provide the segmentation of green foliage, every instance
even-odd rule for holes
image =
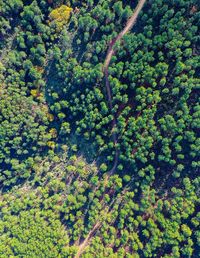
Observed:
[[[200,241],[199,185],[200,180],[198,176],[200,147],[199,132],[200,121],[199,88],[199,15],[200,7],[197,0],[156,1],[147,1],[133,28],[114,44],[115,40],[126,25],[136,5],[133,1],[103,0],[99,1],[87,0],[83,1],[45,0],[0,0],[0,192],[0,257],[53,257],[114,257],[182,257],[199,257]],[[105,61],[107,50],[113,45],[114,52],[107,71],[105,71]],[[106,95],[108,83],[110,87],[110,96]]]

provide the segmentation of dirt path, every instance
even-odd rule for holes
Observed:
[[[75,258],[79,258],[82,253],[87,245],[88,245],[88,243],[91,238],[95,232],[100,226],[101,225],[100,222],[97,222],[90,232],[88,234],[84,241],[83,241],[81,245],[79,245],[79,248],[77,253],[75,257]]]
[[[118,34],[118,36],[112,40],[109,44],[108,52],[107,53],[104,64],[103,71],[105,75],[106,87],[106,89],[108,97],[108,102],[110,110],[112,111],[113,107],[112,102],[112,97],[110,84],[108,79],[109,75],[108,69],[110,64],[111,59],[114,53],[114,46],[117,41],[120,41],[123,36],[132,28],[136,21],[138,16],[146,1],[147,0],[139,0],[138,5],[137,5],[133,14],[122,31]],[[91,230],[88,234],[84,241],[80,244],[76,256],[75,254],[75,258],[79,258],[88,244],[93,235],[94,235],[101,225],[102,224],[98,221]],[[119,155],[119,150],[116,150],[115,156],[114,163],[112,168],[108,173],[109,176],[113,174],[115,171],[118,163]],[[115,131],[113,133],[113,140],[115,147],[117,143],[117,135]],[[112,129],[115,129],[117,125],[116,118],[115,116],[114,116]]]
[[[147,0],[139,0],[138,4],[135,9],[133,14],[129,20],[128,20],[126,25],[123,30],[119,33],[117,37],[112,40],[109,44],[108,52],[107,53],[104,64],[103,70],[105,75],[106,89],[108,98],[108,102],[110,110],[112,111],[113,107],[112,100],[112,96],[111,89],[109,81],[109,71],[108,71],[112,56],[114,55],[114,46],[116,42],[121,40],[124,35],[133,27],[136,21],[138,16],[144,5],[146,1]],[[113,174],[116,169],[118,163],[119,157],[119,150],[116,150],[116,152],[113,166],[109,172],[108,173],[109,175]],[[115,129],[117,126],[117,119],[115,115],[114,114],[113,124],[112,128],[114,129],[113,136],[114,147],[117,143],[117,135],[115,131]]]
[[[85,249],[89,244],[89,242],[91,239],[95,234],[97,230],[101,227],[102,223],[103,222],[97,221],[96,223],[90,231],[84,241],[80,244],[77,252],[74,258],[79,258],[84,251]],[[120,203],[124,195],[127,191],[130,184],[131,184],[131,180],[128,185],[125,187],[121,193],[121,196],[119,197],[114,198],[107,208],[109,208],[104,216],[105,218],[110,212],[111,214],[112,210],[113,206]],[[105,206],[104,209],[106,208]]]
[[[132,28],[136,21],[138,16],[146,1],[147,0],[140,0],[137,5],[133,14],[129,20],[128,20],[126,25],[123,30],[119,33],[117,37],[112,40],[109,44],[109,47],[104,64],[104,71],[106,79],[108,79],[108,74],[109,76],[108,70],[111,59],[114,53],[114,46],[116,42],[121,40],[124,35]],[[107,92],[108,96],[108,99],[110,107],[112,107],[112,96],[109,81],[106,84]]]

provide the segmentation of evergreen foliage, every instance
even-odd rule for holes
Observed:
[[[54,258],[79,257],[87,258],[156,257],[169,258],[200,257],[200,251],[200,197],[199,193],[200,179],[199,175],[200,167],[200,104],[199,100],[200,70],[200,40],[199,36],[200,14],[200,5],[198,0],[147,0],[133,27],[120,38],[119,36],[132,16],[138,1],[112,0],[86,0],[82,1],[48,0],[0,0],[0,212],[0,257]],[[108,67],[106,67],[107,55],[113,51]]]

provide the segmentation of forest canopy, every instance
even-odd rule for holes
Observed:
[[[47,258],[91,258],[133,258],[145,257],[174,258],[200,257],[200,96],[199,92],[200,88],[200,4],[198,0],[82,0],[0,0],[0,257]]]

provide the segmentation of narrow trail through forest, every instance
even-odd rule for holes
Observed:
[[[109,71],[108,71],[112,56],[114,55],[114,46],[116,42],[121,40],[122,38],[134,25],[140,12],[145,4],[146,0],[139,0],[139,1],[135,9],[133,14],[129,20],[127,21],[126,25],[123,30],[119,33],[117,37],[112,40],[109,44],[108,52],[107,53],[104,64],[103,70],[105,77],[107,96],[108,94],[108,102],[111,112],[113,108],[112,99],[111,89],[109,81]],[[98,221],[93,227],[88,234],[84,241],[80,244],[77,252],[75,256],[75,258],[79,258],[80,256],[84,251],[92,237],[94,235],[101,225],[102,224]],[[118,163],[119,155],[119,150],[116,150],[114,162],[112,169],[108,172],[109,176],[113,174],[116,169]],[[116,146],[117,142],[117,135],[115,131],[115,129],[113,133],[113,138],[114,146]],[[117,127],[116,116],[114,115],[113,123],[113,127],[114,129]]]
[[[82,253],[87,245],[88,245],[88,243],[91,238],[95,232],[100,226],[100,222],[97,222],[89,233],[85,239],[79,247],[78,251],[75,257],[75,258],[79,258]]]
[[[114,54],[114,47],[116,42],[121,40],[122,38],[134,25],[140,12],[142,9],[146,1],[147,0],[140,0],[134,11],[134,12],[130,19],[128,20],[126,25],[123,30],[119,33],[117,37],[112,40],[109,44],[108,52],[107,53],[104,64],[103,71],[105,75],[106,89],[108,98],[108,102],[110,110],[112,111],[113,107],[112,100],[112,96],[111,89],[109,81],[109,67],[111,60],[111,59]],[[112,175],[116,169],[118,163],[119,157],[119,150],[116,150],[113,167],[111,169],[108,173],[110,175]],[[117,144],[117,135],[115,131],[115,128],[117,128],[117,120],[116,115],[114,115],[113,124],[112,128],[114,129],[113,134],[113,138],[114,146],[118,145]]]

